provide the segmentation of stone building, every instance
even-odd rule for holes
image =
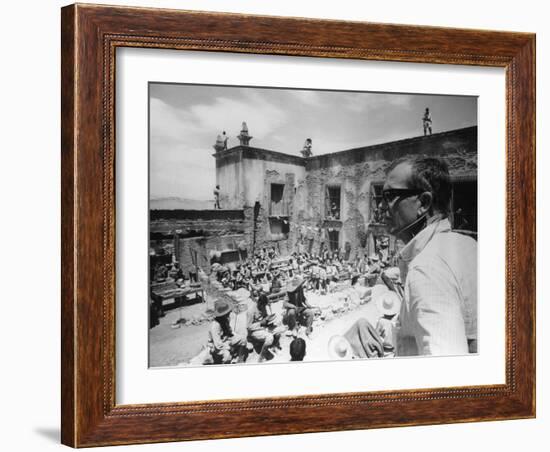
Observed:
[[[161,237],[174,241],[174,256],[185,265],[196,248],[203,258],[199,265],[208,267],[213,254],[231,255],[235,260],[264,246],[275,246],[283,256],[296,249],[315,253],[325,248],[342,253],[346,259],[353,259],[359,254],[392,254],[398,245],[380,221],[379,205],[385,170],[392,161],[401,157],[420,155],[443,157],[449,165],[453,184],[451,213],[451,220],[455,228],[477,231],[477,126],[315,156],[304,157],[290,154],[294,149],[271,150],[250,146],[251,137],[244,122],[237,146],[227,149],[215,143],[216,182],[220,187],[220,211],[151,211],[151,239]],[[186,232],[180,234],[173,233],[179,229]]]

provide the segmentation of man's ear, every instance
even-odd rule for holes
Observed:
[[[432,210],[433,204],[433,194],[427,191],[420,194],[418,198],[420,203],[418,210],[419,215],[423,215],[427,212],[431,212],[433,209]]]

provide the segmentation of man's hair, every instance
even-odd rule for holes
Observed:
[[[408,182],[409,188],[423,190],[431,192],[432,196],[432,205],[434,210],[445,215],[449,215],[450,209],[451,187],[450,176],[448,166],[444,160],[440,158],[420,156],[397,159],[386,169],[386,175],[401,163],[411,163],[411,177]]]
[[[300,338],[296,338],[290,343],[289,350],[290,348],[291,361],[302,361],[306,353],[306,343],[304,339]]]

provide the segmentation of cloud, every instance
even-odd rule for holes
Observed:
[[[322,107],[323,103],[322,95],[318,92],[311,90],[293,90],[288,92],[294,102],[300,102],[308,106],[318,107]]]
[[[367,100],[364,96],[348,95],[344,97],[345,101],[343,103],[343,107],[354,113],[358,114],[359,113],[363,113],[368,111],[370,106]]]
[[[403,94],[399,95],[395,94],[385,94],[381,100],[391,106],[399,107],[402,109],[408,109],[412,108],[413,96]]]
[[[186,110],[173,107],[162,100],[157,98],[151,98],[150,103],[150,129],[151,137],[162,137],[163,139],[184,140],[188,136],[192,134],[196,131],[196,123],[193,117]]]
[[[284,123],[286,120],[286,112],[261,96],[253,95],[249,95],[242,100],[238,100],[227,97],[218,97],[212,104],[201,104],[190,107],[190,113],[197,122],[199,128],[212,133],[217,131],[226,130],[230,138],[234,138],[240,131],[241,124],[244,120],[247,124],[251,135],[257,139],[263,139]]]
[[[212,156],[213,150],[211,146],[215,141],[215,130],[204,130],[202,126],[188,110],[171,106],[159,98],[151,98],[150,107],[150,196],[154,197],[175,196],[197,199],[207,199],[211,198],[210,189],[215,182],[215,161]]]

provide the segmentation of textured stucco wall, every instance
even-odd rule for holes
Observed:
[[[264,203],[268,202],[270,194],[265,192],[271,188],[265,184],[268,178],[271,183],[287,184],[287,175],[291,175],[296,180],[302,180],[305,176],[305,167],[295,165],[291,163],[274,162],[263,160],[244,159],[243,163],[245,178],[245,194],[246,205],[251,206],[257,201]],[[285,186],[285,195],[287,195],[286,190]]]
[[[242,209],[238,211],[187,211],[183,210],[171,211],[157,211],[151,214],[150,231],[152,237],[165,237],[161,240],[151,240],[151,246],[172,245],[176,234],[178,235],[179,247],[173,246],[174,251],[179,248],[176,258],[181,264],[185,272],[193,271],[193,266],[190,249],[198,252],[198,264],[207,272],[210,267],[210,251],[237,250],[240,242],[244,241],[248,252],[251,252],[253,229],[253,216],[252,209]]]
[[[312,227],[320,227],[326,230],[327,226],[334,226],[334,221],[323,227],[326,185],[340,185],[342,190],[341,203],[341,220],[340,247],[344,248],[346,241],[350,243],[352,251],[351,255],[352,259],[357,252],[373,252],[360,247],[360,237],[368,232],[371,200],[370,193],[371,184],[383,182],[386,169],[395,159],[419,155],[443,157],[448,163],[452,178],[457,179],[467,177],[477,179],[477,127],[471,127],[424,137],[418,137],[406,140],[344,151],[315,157],[308,159],[306,167],[306,200],[299,205],[297,217],[301,219],[303,223]],[[318,249],[326,235],[322,229],[315,239],[314,249]]]
[[[223,156],[216,154],[216,182],[220,187],[220,205],[222,209],[241,209],[245,203],[245,197],[243,183],[243,173],[242,152],[238,150]]]
[[[216,162],[216,183],[220,185],[220,200],[222,209],[240,209],[245,206],[252,207],[256,201],[263,203],[265,198],[264,174],[271,171],[284,175],[290,173],[295,175],[296,179],[303,179],[305,171],[305,161],[300,157],[273,151],[245,146],[238,146],[228,150],[219,152],[214,155]]]

